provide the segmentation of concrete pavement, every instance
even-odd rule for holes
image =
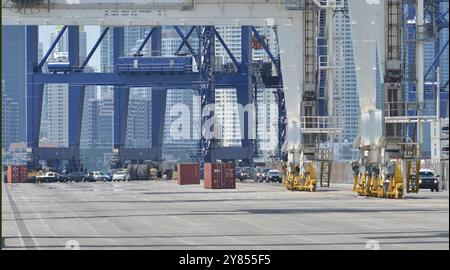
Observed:
[[[370,248],[391,249],[449,249],[449,200],[448,191],[436,193],[424,190],[417,194],[410,194],[403,200],[394,200],[360,197],[351,192],[351,185],[337,184],[314,193],[286,191],[280,184],[254,183],[237,183],[236,190],[206,190],[201,186],[178,186],[175,181],[138,181],[134,182],[104,183],[3,184],[2,201],[2,233],[5,238],[5,249],[63,249],[70,248],[91,249],[362,249]]]

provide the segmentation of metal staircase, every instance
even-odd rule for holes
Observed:
[[[320,187],[330,187],[330,182],[332,166],[332,161],[321,161],[320,164]]]

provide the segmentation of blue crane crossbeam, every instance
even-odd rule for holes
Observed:
[[[61,74],[39,73],[33,74],[33,84],[66,84],[82,86],[97,85],[108,85],[132,87],[155,87],[177,89],[200,89],[203,83],[200,79],[198,73],[178,74],[155,74],[137,73],[133,74],[123,73],[84,73],[72,72],[74,73]],[[245,74],[229,73],[214,74],[215,78],[216,86],[233,88],[246,85],[247,76]],[[270,85],[265,85],[268,87],[273,87]]]

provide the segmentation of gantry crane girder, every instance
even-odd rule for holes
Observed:
[[[301,123],[301,110],[300,106],[305,88],[304,81],[304,61],[303,57],[305,50],[303,42],[305,35],[304,31],[305,11],[337,6],[341,5],[342,1],[324,1],[320,0],[308,1],[308,9],[303,6],[304,1],[252,0],[253,1],[241,0],[230,2],[223,1],[219,3],[215,1],[203,0],[205,1],[188,1],[191,5],[186,6],[184,2],[175,5],[162,7],[156,11],[155,6],[124,1],[119,11],[118,4],[110,5],[104,2],[100,5],[93,3],[87,6],[83,3],[68,6],[65,1],[54,1],[52,6],[48,9],[42,9],[34,13],[23,13],[15,11],[10,7],[2,6],[3,15],[1,20],[5,24],[27,25],[34,24],[89,24],[119,27],[116,31],[120,33],[120,26],[127,25],[228,25],[272,25],[277,27],[277,34],[279,38],[280,55],[279,64],[283,79],[281,88],[279,78],[277,87],[284,90],[277,93],[279,103],[285,105],[280,110],[280,127],[287,131],[280,132],[280,138],[287,138],[283,149],[294,149],[300,145]],[[154,87],[167,87],[169,77],[157,76],[146,77],[138,75],[133,77],[126,74],[119,76],[115,74],[97,74],[93,75],[81,72],[70,72],[66,74],[41,74],[34,72],[32,80],[39,81],[38,85],[53,82],[75,82],[80,85],[94,85],[97,78],[101,85],[108,81],[114,82],[108,85],[115,85],[115,97],[119,98],[121,106],[117,106],[120,112],[114,119],[116,127],[124,123],[126,116],[124,100],[128,94],[128,88],[137,85],[141,86],[150,84]],[[217,79],[216,84],[220,80],[234,84],[238,81],[248,85],[251,80],[251,72],[241,72],[241,76],[234,74],[213,74]],[[115,145],[120,147],[118,141],[123,140],[123,134],[119,131],[114,131]],[[183,74],[178,78],[192,85],[191,74]],[[251,90],[245,93],[239,92],[243,99],[251,99]],[[31,91],[30,96],[34,95],[39,96],[39,91]],[[31,135],[35,142],[37,136]],[[199,86],[203,83],[196,79]],[[118,47],[120,42],[116,40]],[[36,42],[32,46],[37,47]]]
[[[62,73],[43,73],[39,67],[46,59],[38,61],[37,57],[31,57],[37,46],[37,26],[27,26],[28,70],[29,77],[27,106],[31,109],[28,113],[28,127],[30,161],[34,167],[38,167],[39,160],[56,161],[67,160],[71,162],[70,167],[80,169],[79,152],[84,93],[84,86],[89,85],[114,85],[113,167],[124,166],[124,161],[141,162],[145,160],[162,160],[162,150],[163,130],[167,88],[196,89],[201,96],[202,103],[201,108],[203,113],[207,106],[214,103],[214,91],[216,82],[223,87],[236,87],[238,102],[243,106],[253,103],[253,96],[252,51],[251,47],[252,31],[258,32],[251,26],[242,26],[242,61],[238,63],[213,26],[200,26],[202,45],[199,53],[192,56],[202,60],[200,72],[187,71],[180,74],[167,73],[131,72],[118,72],[119,59],[124,56],[124,27],[113,27],[113,55],[115,72],[109,73],[84,73],[83,68],[74,58],[78,59],[77,46],[69,46],[70,69]],[[39,142],[40,116],[42,108],[43,85],[48,83],[69,84],[69,95],[70,143],[68,148],[39,148]],[[126,130],[128,115],[128,106],[130,87],[152,87],[152,142],[149,148],[144,149],[130,148],[125,147]],[[206,161],[225,160],[241,160],[246,163],[251,163],[254,143],[249,133],[250,115],[244,115],[244,132],[242,142],[242,147],[224,147],[211,140],[202,140],[201,149],[201,159]],[[215,57],[214,48],[215,37],[219,37],[237,67],[237,72],[216,72],[214,68]],[[161,56],[161,27],[154,27],[148,35],[152,35],[152,56]],[[76,26],[69,26],[69,40],[76,45],[79,32]],[[95,50],[109,29],[105,29],[93,49]],[[188,39],[179,32],[184,44],[190,46]],[[202,123],[214,114],[203,116]],[[64,27],[59,35],[60,38],[67,27]],[[269,81],[277,82],[277,79],[269,78]],[[46,55],[51,54],[52,46]],[[59,163],[52,166],[58,167]],[[55,40],[54,45],[59,41]],[[89,55],[93,54],[92,50]]]
[[[85,87],[81,85],[69,85],[69,107],[68,115],[70,123],[69,128],[68,148],[39,148],[39,137],[42,107],[44,84],[37,81],[35,75],[42,75],[42,70],[43,62],[38,62],[38,26],[26,26],[27,42],[26,46],[27,90],[27,146],[28,160],[34,168],[39,166],[38,162],[40,159],[49,161],[50,166],[59,166],[60,160],[67,160],[70,167],[80,167],[79,155],[79,151],[84,94]],[[79,30],[78,26],[68,26],[68,32],[69,50],[68,57],[71,64],[75,66],[79,66]],[[52,45],[50,49],[52,50],[62,35],[61,33]],[[49,56],[49,52],[44,58],[43,61]],[[63,28],[62,32],[67,28]]]
[[[215,130],[214,124],[210,126],[204,125],[207,121],[214,117],[213,107],[209,108],[209,106],[215,103],[215,87],[216,81],[214,77],[215,69],[215,40],[216,36],[220,37],[216,31],[214,26],[205,26],[202,31],[202,59],[204,59],[201,66],[201,73],[203,85],[201,89],[202,127],[201,150],[202,160],[209,162],[214,162],[217,160],[231,160],[235,161],[240,160],[245,164],[252,164],[253,148],[254,141],[249,131],[250,125],[253,124],[250,113],[244,114],[243,125],[244,128],[241,140],[241,147],[225,147],[221,145],[221,141],[214,138],[208,138],[210,133]],[[243,107],[254,102],[252,93],[253,83],[252,62],[253,62],[251,42],[252,38],[252,26],[241,26],[241,61],[236,68],[241,75],[242,83],[236,85],[237,101]],[[222,44],[231,58],[235,59],[231,52],[223,42]],[[211,130],[202,130],[206,127]]]

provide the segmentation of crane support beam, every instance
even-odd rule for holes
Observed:
[[[68,136],[69,148],[79,149],[80,145],[83,110],[85,89],[85,85],[69,85],[69,98],[68,96],[69,104],[69,127]],[[71,66],[79,66],[79,26],[69,26],[68,30],[69,60]],[[74,157],[74,159],[78,159],[80,157]]]
[[[147,34],[145,38],[141,44],[138,49],[139,52],[141,52],[145,46],[152,35],[153,31],[154,33],[155,28],[152,28],[150,32],[148,33]]]
[[[48,58],[53,51],[56,46],[66,30],[68,28],[66,24],[60,31],[55,39],[51,45],[41,61],[39,63],[37,67],[37,70],[41,70]]]
[[[252,30],[255,36],[260,43],[263,47],[269,57],[277,69],[278,73],[279,72],[278,67],[279,67],[278,63],[279,61],[275,58],[270,49],[259,33],[254,26],[252,26]]]
[[[200,51],[201,55],[200,72],[200,81],[203,82],[199,92],[201,101],[201,125],[202,127],[200,143],[201,159],[204,161],[211,162],[211,151],[213,140],[207,136],[207,134],[215,131],[214,118],[214,108],[211,107],[215,101],[215,81],[213,76],[215,52],[215,31],[214,26],[208,26],[201,27],[201,47]],[[203,128],[204,124],[212,120],[211,128],[209,130]]]
[[[186,40],[189,40],[189,38],[193,32],[196,28],[196,26],[192,26],[191,28],[186,35]],[[176,54],[177,54],[181,51],[185,44],[184,39],[176,51],[175,55]]]
[[[224,41],[221,36],[218,32],[219,31],[215,30],[215,35],[218,40],[222,46],[225,50],[232,61],[233,63],[236,67],[238,71],[239,73],[241,69],[241,65],[240,64],[235,57]]]
[[[120,150],[125,144],[127,121],[128,114],[129,92],[130,91],[129,86],[115,85],[114,88],[114,115],[113,136],[114,148]],[[124,27],[113,27],[113,56],[114,66],[116,66],[118,59],[123,56],[124,52]]]
[[[27,77],[26,92],[27,98],[26,102],[27,108],[26,112],[27,116],[27,148],[34,149],[39,146],[39,140],[43,95],[44,87],[44,83],[35,82],[33,74],[38,63],[38,26],[26,26],[26,33],[27,38],[26,49],[26,71]],[[35,74],[40,74],[41,70],[37,70]]]
[[[195,56],[196,54],[196,53],[190,44],[187,37],[186,38],[184,34],[178,26],[173,26],[176,31],[182,40],[182,44],[186,45],[191,54]]]
[[[89,62],[91,58],[104,38],[108,32],[110,28],[111,27],[106,27],[103,31],[101,35],[97,40],[93,47],[80,67],[81,72],[83,70]]]
[[[199,80],[198,73],[172,74],[130,74],[108,73],[91,73],[71,72],[73,73],[61,74],[49,74],[37,73],[31,76],[34,82],[40,84],[63,84],[86,85],[99,85],[110,86],[133,87],[153,87],[178,89],[191,88],[195,89],[199,88],[202,81]],[[241,86],[246,83],[246,76],[236,73],[229,73],[227,74],[214,74],[214,78],[221,87],[232,87]],[[270,85],[269,83],[268,87],[278,87],[278,85]]]
[[[151,112],[152,134],[152,141],[151,148],[154,153],[151,159],[156,160],[162,160],[162,154],[163,136],[166,107],[167,89],[161,89],[161,91],[157,91],[152,89],[152,105]]]
[[[142,5],[137,4],[132,1],[123,0],[121,8],[119,3],[111,6],[104,2],[90,5],[76,4],[68,5],[65,0],[54,0],[49,10],[41,9],[39,13],[27,14],[19,14],[13,9],[6,7],[2,7],[2,25],[39,25],[43,24],[54,25],[74,25],[127,26],[162,25],[269,25],[279,24],[289,18],[296,17],[300,12],[296,10],[286,10],[281,0],[246,0],[224,1],[220,2],[212,0],[195,1],[195,5],[189,9],[176,9],[168,7],[156,7],[152,4]]]
[[[441,56],[445,51],[447,48],[449,44],[449,40],[447,40],[445,44],[437,54],[435,57],[435,58],[430,66],[427,70],[424,76],[424,80],[428,76],[435,66],[439,61]]]
[[[161,56],[162,54],[162,30],[161,26],[155,26],[153,29],[152,37],[151,42],[151,52],[152,56]]]
[[[252,74],[252,64],[253,60],[251,43],[252,37],[252,31],[251,26],[241,26],[241,73],[244,78],[244,85],[236,87],[237,91],[237,99],[238,103],[244,107],[250,104],[253,104],[253,100],[252,89],[253,85]],[[254,111],[249,111],[246,113],[244,113],[244,117],[241,117],[243,129],[241,127],[241,146],[244,148],[251,148],[252,142],[250,138],[254,138],[253,134],[254,130],[253,123],[254,125]]]

